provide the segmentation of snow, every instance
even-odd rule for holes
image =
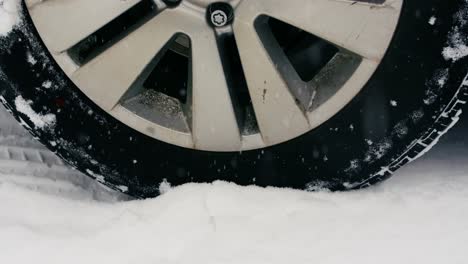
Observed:
[[[162,179],[164,180],[160,183],[159,188],[159,192],[162,194],[164,194],[170,191],[172,187],[170,183],[166,180],[168,179]]]
[[[56,116],[54,114],[50,114],[42,115],[34,111],[31,106],[34,103],[30,100],[26,101],[22,96],[18,96],[15,100],[15,106],[18,112],[22,113],[27,116],[30,120],[35,126],[37,128],[45,128],[55,124],[56,120]]]
[[[0,246],[0,263],[81,263],[181,263],[269,263],[308,263],[412,263],[466,263],[468,236],[468,152],[465,146],[455,143],[448,146],[442,146],[431,156],[403,169],[388,182],[366,190],[344,193],[332,193],[326,192],[310,193],[285,189],[244,187],[222,182],[211,184],[192,184],[168,189],[165,195],[155,199],[139,201],[116,201],[112,199],[95,199],[92,191],[70,182],[65,178],[52,180],[46,177],[0,175]]]
[[[448,42],[448,46],[444,48],[442,54],[446,60],[450,61],[455,62],[467,56],[468,56],[468,43],[465,35],[462,30],[468,25],[468,19],[467,21],[468,13],[468,1],[465,0],[463,6],[459,12],[455,15],[456,24],[453,28],[449,35]]]
[[[455,62],[467,56],[468,56],[468,46],[464,44],[459,43],[455,45],[457,46],[451,47],[446,47],[443,52],[443,55],[446,60],[451,60]],[[462,40],[460,39],[455,40],[458,42]]]
[[[37,64],[37,61],[29,51],[27,54],[27,60],[29,64],[33,66]]]
[[[52,82],[50,81],[45,81],[42,85],[42,87],[46,89],[50,89],[52,86]]]
[[[3,36],[7,35],[12,29],[20,23],[19,12],[20,8],[20,1],[18,0],[0,0],[0,37]]]

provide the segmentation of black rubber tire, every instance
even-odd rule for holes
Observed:
[[[23,12],[23,23],[6,37],[0,39],[0,90],[5,106],[46,145],[73,166],[93,177],[98,177],[109,186],[137,197],[158,196],[160,184],[167,182],[174,186],[190,182],[210,182],[216,180],[225,180],[243,185],[256,184],[262,186],[290,187],[308,190],[322,189],[341,190],[361,188],[388,178],[395,170],[424,153],[455,123],[467,98],[468,83],[467,79],[468,59],[464,57],[456,60],[445,58],[442,54],[444,49],[451,46],[455,36],[468,36],[468,25],[464,20],[468,13],[468,4],[466,0],[405,0],[401,20],[390,48],[376,73],[357,97],[343,110],[323,125],[301,137],[267,149],[234,153],[218,153],[189,150],[164,143],[148,137],[122,124],[97,107],[71,82],[55,63],[41,41],[27,14]],[[56,114],[55,125],[41,129],[35,127],[28,117],[16,109],[15,100],[18,96],[34,102],[30,106],[40,114]],[[46,80],[53,84],[50,89],[40,88]],[[460,44],[468,45],[467,37],[458,38]],[[35,63],[28,62],[28,56],[33,56]],[[435,23],[429,23],[431,18],[436,18]]]

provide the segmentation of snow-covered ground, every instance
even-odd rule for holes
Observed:
[[[459,127],[458,134],[451,134],[427,156],[405,168],[384,184],[366,190],[344,193],[308,193],[292,190],[243,187],[221,182],[203,185],[188,185],[173,189],[160,198],[142,201],[130,201],[97,185],[78,173],[33,176],[26,173],[19,175],[0,175],[0,263],[88,264],[99,263],[145,263],[171,264],[176,263],[205,264],[240,263],[244,264],[309,263],[401,263],[467,263],[468,250],[468,143]]]

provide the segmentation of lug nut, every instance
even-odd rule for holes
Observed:
[[[169,7],[174,7],[179,5],[182,0],[163,0],[164,3]]]
[[[229,24],[231,24],[234,19],[234,11],[231,5],[227,3],[219,2],[211,4],[210,4],[207,9],[207,20],[210,25],[214,27],[223,27]]]

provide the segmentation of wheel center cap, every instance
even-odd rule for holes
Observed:
[[[224,11],[220,10],[215,10],[211,15],[211,20],[214,25],[218,27],[221,27],[226,25],[228,20],[228,16]]]

